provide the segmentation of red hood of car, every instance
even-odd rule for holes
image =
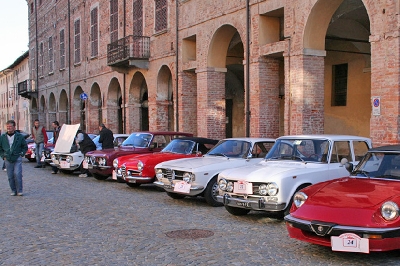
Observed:
[[[373,219],[374,214],[378,211],[382,203],[389,200],[393,200],[398,202],[398,198],[400,195],[400,181],[390,180],[383,180],[363,178],[342,178],[327,182],[316,191],[312,191],[312,187],[305,191],[308,196],[307,201],[300,208],[293,212],[293,216],[301,219],[322,221],[355,226],[365,226],[368,224],[373,227],[376,223],[376,219]]]
[[[124,164],[127,166],[136,166],[139,160],[146,164],[151,164],[155,166],[157,164],[165,161],[183,158],[192,157],[196,155],[191,155],[181,154],[166,152],[157,152],[155,153],[149,154],[133,155],[129,155],[123,156],[118,158],[118,164],[120,165]]]

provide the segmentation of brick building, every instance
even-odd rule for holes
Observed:
[[[36,82],[39,95],[31,100],[32,119],[39,118],[47,127],[52,120],[57,119],[62,123],[81,123],[81,127],[89,132],[96,132],[98,123],[103,121],[115,132],[131,132],[137,130],[176,130],[190,132],[202,137],[261,136],[277,137],[281,135],[321,133],[354,134],[371,137],[376,145],[400,142],[399,135],[399,61],[399,0],[313,0],[307,1],[291,0],[33,0],[27,0],[29,16],[31,78]]]

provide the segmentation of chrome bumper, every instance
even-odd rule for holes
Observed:
[[[227,193],[222,196],[220,195],[216,195],[217,201],[222,203],[226,206],[236,207],[248,209],[267,211],[281,211],[285,209],[286,203],[270,203],[266,202],[264,198],[261,197],[257,200],[252,200],[237,198],[230,197]]]

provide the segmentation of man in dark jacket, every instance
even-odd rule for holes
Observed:
[[[76,142],[78,144],[79,148],[83,155],[86,155],[87,152],[96,150],[96,146],[94,142],[92,140],[87,134],[80,130],[79,130],[77,135]],[[81,173],[79,176],[80,177],[86,177],[91,174],[90,173],[88,170],[88,169],[83,168],[83,162],[80,167]]]
[[[15,126],[16,124],[14,120],[10,120],[6,122],[7,132],[0,136],[0,154],[1,158],[5,161],[9,183],[9,185],[12,191],[12,196],[23,196],[22,170],[22,158],[25,154],[28,148],[24,137],[19,133],[15,131]]]
[[[107,149],[114,148],[114,140],[113,133],[110,129],[106,128],[104,124],[100,124],[99,129],[100,132],[99,133],[100,137],[98,142],[102,144],[102,149]]]

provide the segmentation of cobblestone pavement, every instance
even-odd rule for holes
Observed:
[[[148,185],[137,188],[131,188],[124,184],[111,181],[99,181],[92,178],[79,178],[77,174],[71,175],[60,173],[52,176],[50,167],[43,169],[34,169],[34,163],[24,162],[24,197],[11,197],[5,171],[0,173],[0,237],[0,265],[268,265],[398,265],[400,261],[398,252],[362,254],[332,252],[329,248],[308,244],[289,238],[284,223],[280,220],[272,218],[261,212],[250,212],[248,216],[240,217],[231,216],[223,207],[209,207],[202,198],[187,198],[180,200],[171,199],[163,192],[157,191],[154,186]],[[174,231],[190,229],[205,230],[209,235],[204,238],[193,238],[204,231],[187,232],[188,238],[174,238]]]

